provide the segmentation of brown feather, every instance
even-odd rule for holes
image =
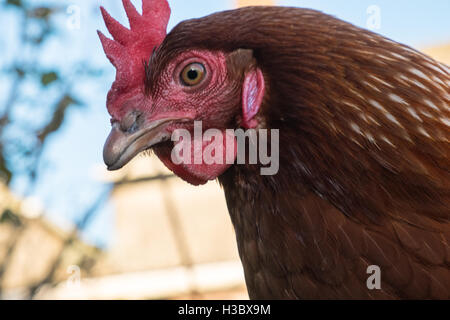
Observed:
[[[413,49],[319,12],[305,9],[274,7],[250,7],[183,22],[173,29],[153,56],[151,72],[147,72],[148,84],[157,84],[160,71],[179,53],[192,48],[232,52],[239,49],[252,49],[257,65],[264,73],[267,89],[260,116],[265,127],[280,129],[280,172],[275,176],[260,176],[257,165],[235,165],[219,178],[224,188],[231,218],[234,225],[249,292],[251,298],[450,298],[450,76],[448,67]],[[379,265],[382,272],[382,290],[369,290],[366,286],[368,265]]]

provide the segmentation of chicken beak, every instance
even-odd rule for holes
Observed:
[[[143,151],[148,149],[153,146],[170,138],[170,134],[165,129],[165,125],[177,119],[161,119],[159,120],[154,120],[140,127],[136,125],[136,122],[126,128],[118,122],[115,122],[104,146],[103,153],[103,159],[109,170],[118,170],[124,166],[138,154]]]

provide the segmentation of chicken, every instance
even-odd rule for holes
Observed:
[[[119,169],[142,151],[151,149],[171,171],[195,186],[216,178],[223,187],[230,215],[235,231],[250,299],[371,299],[450,298],[450,69],[416,50],[317,11],[284,7],[249,7],[217,13],[201,18],[182,22],[166,35],[170,10],[166,0],[144,0],[141,16],[128,0],[123,3],[130,22],[130,29],[123,27],[102,8],[105,23],[114,41],[99,33],[106,55],[117,69],[116,79],[107,97],[107,107],[112,119],[112,131],[104,147],[104,160],[110,170]],[[170,154],[175,145],[171,138],[176,130],[194,131],[194,121],[201,121],[203,131],[213,128],[225,133],[227,129],[270,130],[279,129],[279,171],[273,175],[261,175],[262,163],[177,163]],[[378,270],[380,286],[370,286],[371,270]],[[234,145],[218,155],[235,159],[237,152]],[[208,142],[202,142],[191,149],[194,157],[208,146]]]

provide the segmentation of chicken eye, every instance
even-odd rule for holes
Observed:
[[[189,86],[194,86],[198,84],[202,81],[205,76],[206,72],[205,68],[202,64],[198,63],[193,63],[188,65],[183,69],[183,70],[181,74],[181,80],[184,85]]]

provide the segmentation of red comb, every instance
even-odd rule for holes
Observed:
[[[130,25],[130,29],[126,28],[113,18],[109,14],[103,7],[100,7],[107,28],[114,40],[107,38],[104,34],[99,31],[98,32],[105,54],[117,70],[115,83],[112,86],[119,91],[132,87],[142,83],[143,75],[143,62],[149,59],[152,52],[155,48],[159,46],[165,37],[167,25],[170,15],[170,9],[167,0],[142,0],[142,15],[138,13],[130,0],[122,0]]]

